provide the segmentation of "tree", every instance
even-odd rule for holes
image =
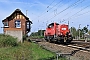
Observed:
[[[88,29],[85,25],[85,28],[84,26],[82,30],[81,28],[81,32],[80,36],[83,38],[84,38],[84,34],[88,32]]]
[[[36,32],[32,32],[30,36],[37,36],[39,34]]]
[[[46,30],[38,30],[38,32],[32,32],[30,36],[44,36],[44,31]]]
[[[79,39],[82,35],[82,29],[77,29],[76,34],[76,35]]]
[[[71,27],[70,30],[74,38],[78,35],[76,34],[77,32],[75,27]]]
[[[90,29],[88,32],[89,36],[90,34]]]
[[[86,33],[88,32],[88,28],[86,27],[87,26],[83,27],[83,32]]]
[[[40,36],[44,36],[44,31],[46,30],[38,30],[38,35]]]

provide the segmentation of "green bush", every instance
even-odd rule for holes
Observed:
[[[33,38],[31,39],[36,38],[44,38],[44,36],[30,36],[30,38]]]
[[[40,36],[39,38],[44,38],[44,36]]]
[[[27,40],[28,35],[23,35],[23,41],[26,40]]]
[[[17,46],[18,45],[17,40],[17,38],[15,38],[9,35],[1,34],[0,35],[0,47],[5,47],[10,46],[14,47],[12,46]]]

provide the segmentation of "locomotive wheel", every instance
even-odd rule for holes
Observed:
[[[48,39],[46,35],[44,38],[48,43]]]
[[[70,42],[74,39],[71,37],[68,38],[70,39],[67,39],[66,43],[72,43]]]
[[[51,42],[49,38],[48,42]]]
[[[55,42],[54,41],[53,42],[51,38],[49,42],[51,43]]]
[[[63,44],[64,43],[64,39],[60,39],[62,40],[57,40],[57,43]]]
[[[46,39],[45,38],[46,42],[50,42],[48,41],[50,40]]]
[[[62,45],[64,43],[64,39],[61,39],[60,42]]]
[[[67,40],[66,43],[71,43],[71,40]]]

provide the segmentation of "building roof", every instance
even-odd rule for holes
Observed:
[[[10,20],[9,18],[14,14],[16,13],[20,13],[24,16],[26,20],[31,22],[32,23],[27,16],[26,16],[22,13],[20,9],[16,9],[10,16],[6,17],[7,18],[1,21],[3,22],[7,19]]]

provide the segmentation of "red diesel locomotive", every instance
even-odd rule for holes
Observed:
[[[70,43],[73,39],[73,38],[68,27],[68,25],[64,24],[52,23],[51,24],[50,23],[44,32],[44,34],[45,40],[50,42],[54,41],[62,43],[66,42],[64,43]]]

